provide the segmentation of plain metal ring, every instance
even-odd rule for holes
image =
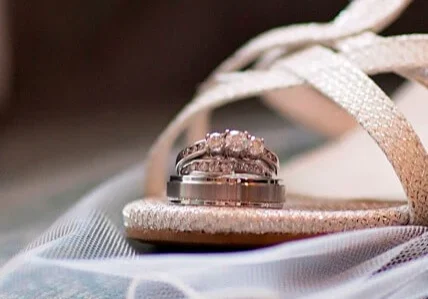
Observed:
[[[183,176],[171,176],[167,186],[167,196],[170,201],[174,203],[193,205],[235,206],[247,206],[269,208],[281,208],[285,201],[285,187],[279,179],[246,175],[234,176],[218,176],[194,175],[187,175]]]

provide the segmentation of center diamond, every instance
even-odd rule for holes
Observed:
[[[245,133],[235,130],[231,130],[233,131],[228,132],[225,139],[225,143],[226,147],[231,153],[238,154],[244,151],[248,148],[249,142],[247,135]]]

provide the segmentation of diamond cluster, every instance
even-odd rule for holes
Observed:
[[[236,157],[238,157],[244,154],[248,154],[253,157],[258,157],[263,154],[264,150],[264,143],[263,139],[257,138],[248,134],[247,132],[243,132],[236,130],[228,130],[222,134],[217,132],[209,134],[206,138],[206,142],[208,149],[211,154],[224,154]]]
[[[205,142],[199,142],[189,147],[187,147],[183,153],[183,157],[185,157],[195,153],[199,151],[200,151],[204,150],[206,146]]]
[[[189,174],[194,171],[229,174],[234,173],[246,173],[260,175],[269,177],[271,176],[271,172],[267,166],[263,165],[263,163],[255,161],[250,161],[232,158],[226,159],[204,159],[194,160],[184,166],[182,170],[182,174]]]

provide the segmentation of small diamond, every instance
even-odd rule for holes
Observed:
[[[211,161],[209,165],[209,171],[212,172],[219,172],[220,170],[220,166],[219,161]]]
[[[195,152],[195,148],[196,147],[192,146],[188,148],[187,147],[186,154],[186,155],[190,155],[194,153]]]
[[[275,163],[277,162],[277,159],[275,155],[270,152],[267,152],[267,158]]]
[[[233,167],[232,163],[226,162],[224,162],[220,165],[222,172],[227,173],[231,173],[233,171]]]
[[[263,153],[264,149],[264,143],[262,139],[258,138],[252,137],[250,143],[249,149],[249,153],[253,156],[257,157],[261,155]]]
[[[215,153],[217,154],[222,152],[224,145],[224,140],[222,134],[218,133],[211,133],[207,139],[207,144],[211,153]]]
[[[248,138],[245,133],[235,130],[231,130],[233,131],[228,132],[225,139],[225,143],[226,147],[231,153],[238,154],[244,151],[248,148],[249,142]]]
[[[202,162],[200,165],[200,170],[205,172],[209,170],[209,164],[206,162]]]

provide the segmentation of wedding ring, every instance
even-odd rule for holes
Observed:
[[[170,180],[167,184],[167,195],[170,202],[186,205],[212,205],[217,206],[248,207],[271,208],[281,208],[285,201],[285,188],[278,179],[246,176],[236,177],[232,176],[212,177],[193,175],[188,175],[184,176],[171,176]]]
[[[193,173],[208,173],[211,175],[218,175],[238,173],[243,173],[261,176],[264,177],[272,177],[274,174],[273,170],[263,161],[259,160],[246,160],[234,158],[212,157],[205,157],[201,159],[195,159],[183,165],[180,169],[179,175],[187,175]]]
[[[208,133],[206,139],[197,142],[181,151],[178,155],[176,161],[176,169],[177,175],[171,176],[167,186],[167,195],[170,202],[187,205],[199,205],[232,206],[236,207],[245,206],[268,208],[281,208],[285,201],[285,188],[280,179],[274,178],[279,168],[279,160],[276,154],[265,148],[263,139],[252,136],[245,131],[227,130],[223,133]]]
[[[177,174],[182,173],[182,169],[189,161],[206,156],[220,156],[228,158],[239,158],[245,160],[261,160],[269,167],[270,167],[274,174],[277,174],[279,167],[279,160],[277,155],[273,152],[265,147],[263,139],[251,135],[245,131],[244,132],[236,130],[227,130],[223,133],[216,132],[207,134],[206,139],[198,141],[182,150],[177,156],[176,163],[176,170]]]

